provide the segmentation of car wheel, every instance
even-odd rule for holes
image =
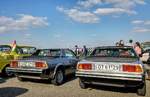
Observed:
[[[86,89],[87,88],[87,84],[83,83],[85,82],[79,78],[79,84],[82,89]]]
[[[6,70],[8,66],[6,66],[2,71],[2,76],[7,77],[12,77],[13,75],[13,73]]]
[[[58,71],[57,69],[54,79],[51,80],[51,83],[55,85],[59,85],[63,84],[64,80],[64,75],[63,71],[59,69]]]
[[[137,94],[140,96],[145,96],[146,94],[146,84],[144,83],[141,87],[137,89]]]
[[[5,71],[6,76],[11,77],[14,75],[13,73],[6,70],[7,68],[6,66]]]

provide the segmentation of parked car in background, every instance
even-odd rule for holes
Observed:
[[[68,49],[39,49],[31,56],[30,57],[19,60],[16,60],[12,61],[10,66],[7,70],[7,71],[15,73],[15,74],[20,81],[22,81],[25,79],[23,78],[38,79],[43,79],[50,80],[54,85],[58,85],[62,84],[65,80],[65,77],[70,74],[75,74],[76,67],[78,60],[76,56],[72,50]]]
[[[141,59],[144,63],[149,64],[150,64],[150,42],[146,41],[148,42],[145,42],[141,43],[142,49],[143,49],[143,53]]]
[[[148,48],[144,48],[143,53],[141,59],[144,63],[150,64],[150,47],[146,47]]]
[[[87,88],[89,84],[93,84],[110,86],[123,87],[132,87],[136,89],[137,90],[137,94],[143,96],[146,94],[146,89],[145,74],[145,70],[144,66],[137,55],[136,54],[132,47],[121,47],[110,46],[106,47],[98,47],[92,52],[90,56],[84,59],[78,63],[76,72],[76,76],[79,77],[79,83],[81,88]]]
[[[10,61],[14,59],[19,59],[24,57],[31,56],[36,50],[36,48],[31,46],[20,46],[15,44],[15,46],[14,47],[10,45],[0,45],[0,73],[5,76],[9,76],[11,74],[8,72],[6,72],[6,68],[10,66]]]

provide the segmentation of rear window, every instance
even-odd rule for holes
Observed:
[[[137,56],[135,52],[132,48],[96,48],[91,54],[90,56],[106,57],[126,57],[131,58],[129,57],[133,58],[137,58]]]
[[[36,52],[36,48],[32,47],[18,47],[17,50],[18,53],[21,54],[32,54]]]
[[[47,57],[55,57],[60,56],[61,52],[61,50],[56,50],[58,49],[54,50],[56,49],[46,49],[44,50],[38,50],[32,55],[34,56]]]

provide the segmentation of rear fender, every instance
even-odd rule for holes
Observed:
[[[8,62],[3,62],[5,63],[1,63],[0,66],[0,73],[6,68],[4,67],[10,66]]]
[[[53,79],[54,78],[56,73],[58,69],[62,67],[63,69],[63,65],[61,64],[57,64],[54,70],[54,72],[52,78]]]

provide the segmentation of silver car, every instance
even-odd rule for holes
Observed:
[[[138,96],[139,95],[143,96],[147,93],[146,92],[145,71],[144,66],[137,55],[136,54],[132,47],[122,47],[109,46],[105,47],[99,47],[95,48],[91,54],[87,57],[79,62],[78,63],[77,65],[76,76],[79,77],[79,83],[81,88],[87,88],[89,84],[104,85],[108,86],[123,87],[131,87],[136,88]]]
[[[150,64],[150,47],[146,47],[148,48],[144,49],[141,59],[144,63]]]

